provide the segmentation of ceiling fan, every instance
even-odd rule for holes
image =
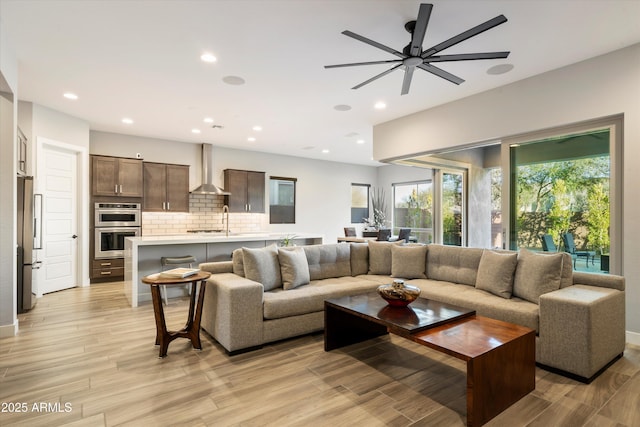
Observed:
[[[347,30],[341,33],[345,35],[395,55],[401,59],[386,60],[332,65],[326,65],[325,69],[333,68],[381,64],[397,64],[391,68],[351,88],[357,89],[374,81],[398,69],[404,69],[405,73],[402,86],[401,95],[408,94],[414,70],[417,68],[433,74],[458,85],[462,83],[463,79],[433,65],[431,63],[454,61],[507,58],[510,51],[462,54],[436,55],[437,53],[508,21],[504,15],[500,15],[425,50],[422,47],[433,4],[420,4],[417,20],[406,22],[405,28],[411,35],[411,41],[401,52],[355,33]]]

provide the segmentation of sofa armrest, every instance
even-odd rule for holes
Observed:
[[[233,273],[233,261],[220,261],[218,262],[213,262],[203,263],[199,264],[199,269],[205,271],[209,272],[213,274],[228,273]]]
[[[260,345],[263,343],[263,297],[264,289],[262,284],[239,276],[232,273],[213,274],[207,281],[201,326],[221,344],[227,351],[231,352]]]
[[[610,274],[587,273],[581,272],[573,272],[573,283],[576,284],[594,286],[615,289],[622,291],[625,291],[625,278],[622,276]]]
[[[574,285],[541,295],[539,303],[540,325],[537,360],[539,363],[563,370],[584,378],[589,379],[616,357],[624,352],[625,345],[625,292],[609,288],[581,285]]]

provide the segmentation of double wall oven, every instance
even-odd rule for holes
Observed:
[[[97,202],[94,209],[95,213],[94,224],[95,233],[94,248],[94,256],[95,260],[102,259],[124,258],[124,242],[126,237],[130,237],[139,236],[141,231],[141,203],[115,203]]]

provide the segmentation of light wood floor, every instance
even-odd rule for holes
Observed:
[[[167,359],[157,359],[153,311],[149,302],[135,309],[130,308],[122,292],[122,283],[96,285],[45,295],[31,312],[20,316],[20,333],[16,337],[0,339],[0,425],[52,426],[177,425],[202,426],[465,426],[465,375],[463,362],[394,336],[383,337],[325,354],[321,333],[269,345],[259,350],[231,357],[204,332],[202,351],[193,350],[187,340],[177,340],[170,345]],[[629,345],[623,357],[588,386],[537,368],[536,390],[488,423],[492,426],[640,426],[640,347]],[[166,312],[170,328],[180,328],[186,319],[187,300],[171,300]]]

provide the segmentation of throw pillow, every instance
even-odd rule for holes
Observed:
[[[369,249],[369,274],[386,275],[391,275],[391,259],[392,261],[391,250],[392,246],[400,244],[400,242],[374,241],[368,241]]]
[[[537,254],[526,249],[520,249],[518,256],[518,261],[514,280],[513,295],[531,302],[538,304],[540,295],[559,289],[563,264],[563,254],[561,253],[550,255]]]
[[[309,283],[310,279],[309,269],[304,249],[301,247],[297,247],[290,249],[278,249],[278,257],[283,285],[284,290],[288,290]]]
[[[275,244],[264,248],[242,248],[245,274],[245,278],[261,283],[266,291],[281,287],[281,276],[280,267],[278,259],[278,250]]]
[[[510,253],[501,253],[489,250],[484,250],[479,264],[475,287],[478,289],[484,290],[496,295],[507,299],[511,298],[513,290],[514,273],[518,261],[516,252]]]
[[[426,263],[427,245],[391,245],[391,257],[392,261],[391,270],[391,276],[407,279],[426,279]]]
[[[242,277],[244,277],[244,268],[243,255],[242,248],[237,248],[239,249],[235,249],[232,253],[233,273]]]

